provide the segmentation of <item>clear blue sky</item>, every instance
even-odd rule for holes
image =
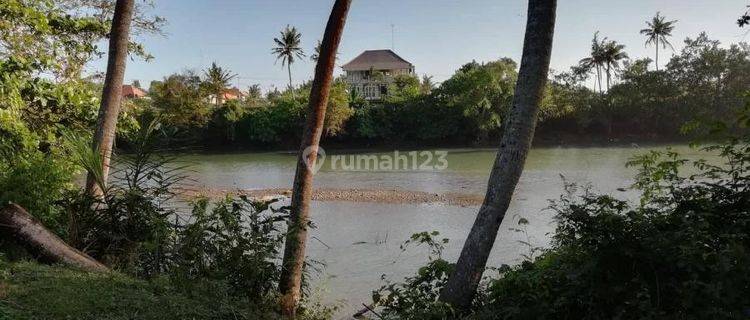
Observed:
[[[145,87],[152,80],[158,80],[169,74],[189,69],[201,71],[213,61],[239,75],[234,84],[244,90],[249,84],[258,83],[266,90],[274,86],[284,88],[287,81],[286,72],[270,53],[274,38],[287,23],[296,27],[303,33],[302,46],[308,54],[321,37],[333,0],[190,0],[157,0],[155,13],[167,18],[166,37],[150,36],[140,39],[156,58],[149,63],[138,59],[129,61],[126,74],[126,83],[138,78]],[[470,60],[486,61],[508,56],[519,61],[525,22],[527,0],[353,0],[339,56],[342,65],[365,49],[391,48],[391,24],[395,25],[395,51],[416,66],[417,73],[431,75],[439,82],[447,78],[459,67]],[[653,48],[644,48],[643,38],[638,32],[658,10],[671,19],[679,19],[672,43],[678,51],[685,37],[694,37],[701,31],[707,31],[710,37],[725,44],[748,41],[747,29],[738,28],[735,21],[748,4],[748,0],[631,0],[627,1],[591,0],[559,0],[552,69],[564,70],[587,54],[591,37],[597,29],[605,36],[625,44],[631,57],[653,56]],[[291,66],[295,84],[311,79],[314,65],[307,59]],[[105,69],[104,59],[91,64],[88,71],[101,71]]]

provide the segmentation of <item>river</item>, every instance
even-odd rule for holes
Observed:
[[[455,260],[477,213],[478,206],[455,206],[438,203],[389,203],[330,201],[317,201],[312,204],[312,219],[317,228],[311,231],[307,257],[326,263],[323,272],[313,282],[313,296],[324,302],[341,304],[340,316],[349,315],[363,303],[370,302],[371,291],[383,284],[381,275],[396,281],[413,273],[426,262],[426,248],[412,248],[402,253],[400,246],[412,233],[435,230],[450,240],[444,252],[445,259]],[[531,152],[511,205],[493,250],[489,265],[497,267],[503,264],[517,264],[529,248],[518,241],[527,239],[526,235],[508,230],[522,217],[528,220],[528,238],[534,246],[548,246],[554,227],[554,213],[547,209],[550,199],[558,198],[563,192],[564,180],[581,184],[590,184],[595,191],[631,199],[637,195],[632,191],[621,191],[632,183],[635,169],[624,167],[627,160],[634,155],[655,149],[662,150],[667,146],[642,147],[631,145],[614,147],[556,147],[534,148]],[[355,188],[442,193],[452,192],[479,195],[484,194],[495,151],[488,149],[445,149],[447,164],[443,170],[367,170],[351,171],[330,163],[337,156],[362,156],[361,152],[329,152],[321,169],[315,176],[315,188]],[[293,179],[295,159],[291,153],[244,153],[246,154],[190,155],[182,159],[192,164],[190,176],[198,186],[210,189],[249,189],[290,188]],[[704,153],[682,145],[670,146],[688,158],[707,157]],[[379,152],[377,156],[390,156],[394,152]]]

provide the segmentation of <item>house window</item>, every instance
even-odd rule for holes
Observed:
[[[383,95],[387,95],[388,90],[386,85],[380,85],[379,88],[380,94]]]

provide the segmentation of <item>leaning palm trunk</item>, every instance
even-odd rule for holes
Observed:
[[[501,224],[511,201],[514,190],[523,170],[525,160],[531,145],[537,120],[537,114],[546,82],[550,60],[554,32],[556,0],[529,0],[528,16],[521,64],[512,107],[508,116],[496,159],[489,180],[486,196],[462,250],[456,266],[440,296],[440,300],[460,309],[464,309],[470,306],[481,278]]]
[[[64,264],[89,271],[98,272],[105,272],[110,270],[105,266],[84,253],[70,246],[52,232],[45,228],[40,222],[21,207],[12,203],[0,208],[0,234],[7,237],[23,246],[39,260],[46,262]]]
[[[92,145],[93,149],[101,151],[102,159],[103,183],[106,184],[109,171],[110,158],[115,136],[117,123],[120,107],[122,88],[128,51],[130,25],[133,13],[134,0],[117,0],[110,34],[107,69],[96,129]],[[86,183],[86,190],[90,195],[101,196],[106,185],[99,185],[93,175],[89,172]]]
[[[291,203],[289,229],[286,238],[281,277],[279,286],[282,297],[280,302],[283,316],[294,318],[301,295],[301,285],[309,220],[309,207],[312,196],[313,171],[317,157],[317,153],[323,128],[330,87],[332,82],[336,54],[342,35],[351,0],[336,0],[327,24],[321,46],[321,53],[316,66],[314,79],[312,85],[307,112],[305,128],[298,156]],[[304,157],[309,153],[308,159]]]

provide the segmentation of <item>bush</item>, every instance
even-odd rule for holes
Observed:
[[[280,278],[281,270],[277,263],[280,256],[280,250],[285,235],[280,228],[286,220],[285,210],[272,208],[270,202],[254,202],[243,196],[239,199],[228,198],[215,204],[209,210],[209,201],[205,199],[196,200],[189,222],[180,227],[176,235],[174,251],[174,264],[170,273],[175,280],[193,289],[192,284],[200,280],[216,280],[226,282],[234,295],[247,296],[254,300],[265,299],[272,295]]]
[[[188,297],[224,295],[243,298],[259,305],[276,306],[277,286],[281,272],[281,248],[285,235],[284,226],[288,216],[286,207],[272,207],[273,201],[254,201],[244,197],[235,198],[229,197],[215,203],[201,197],[192,203],[192,212],[188,214],[179,210],[185,204],[175,197],[175,188],[181,184],[183,167],[174,162],[171,156],[158,153],[158,123],[140,126],[141,132],[131,138],[134,153],[118,157],[117,169],[101,199],[82,193],[72,195],[60,205],[69,215],[67,234],[69,243],[119,271],[136,277],[155,280],[166,279],[170,286]],[[98,169],[86,158],[96,156],[85,143],[73,143],[83,165],[93,172]],[[303,305],[299,312],[307,317],[324,317],[332,311],[323,305],[311,307]]]
[[[64,232],[63,217],[56,204],[72,186],[73,170],[72,165],[37,153],[33,153],[15,161],[12,165],[0,164],[0,207],[12,201],[25,208],[52,230],[59,232]]]
[[[453,266],[441,257],[444,245],[449,239],[435,239],[440,234],[436,231],[413,234],[410,239],[400,246],[402,250],[406,250],[409,245],[426,245],[429,250],[429,263],[425,266],[420,268],[415,276],[406,278],[403,283],[387,281],[385,285],[372,293],[373,306],[379,306],[379,316],[384,319],[447,319],[457,315],[450,306],[436,301],[439,293],[446,283],[449,275],[453,270]]]
[[[631,203],[606,195],[598,195],[572,185],[567,185],[567,192],[550,207],[557,212],[557,227],[552,247],[532,261],[528,260],[515,267],[501,266],[500,274],[481,287],[472,309],[463,317],[480,319],[734,319],[750,317],[750,220],[750,139],[741,140],[733,139],[724,145],[708,147],[706,151],[718,153],[724,160],[724,165],[713,165],[702,160],[690,162],[671,152],[664,153],[654,152],[633,159],[628,165],[640,167],[635,185],[643,194],[640,203]],[[450,265],[432,261],[404,282],[385,286],[387,296],[376,295],[375,300],[388,318],[415,319],[443,319],[456,317],[452,310],[436,301]],[[686,175],[682,173],[686,164],[692,164],[697,173]]]
[[[40,66],[25,59],[14,57],[8,57],[0,61],[0,207],[10,202],[15,202],[27,208],[31,214],[43,221],[48,227],[56,231],[61,231],[65,228],[59,223],[63,219],[60,211],[53,205],[73,186],[72,181],[77,171],[68,155],[65,151],[67,147],[61,138],[63,130],[83,130],[93,123],[95,119],[96,102],[91,89],[87,84],[80,81],[54,82],[38,74]]]

